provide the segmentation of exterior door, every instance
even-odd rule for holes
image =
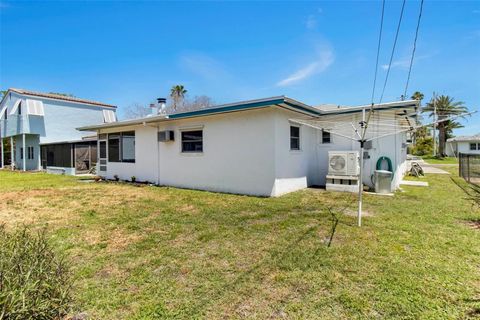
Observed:
[[[105,175],[107,171],[107,141],[105,140],[99,140],[98,143],[98,157],[97,170],[99,175]]]

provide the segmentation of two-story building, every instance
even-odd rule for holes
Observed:
[[[95,132],[80,132],[75,128],[86,125],[116,122],[116,106],[99,102],[82,99],[74,97],[48,93],[43,93],[11,88],[6,92],[0,103],[0,151],[1,157],[0,164],[2,168],[8,164],[23,171],[44,169],[48,171],[57,171],[68,174],[74,174],[79,171],[87,170],[95,165],[97,157],[96,152],[97,145]]]

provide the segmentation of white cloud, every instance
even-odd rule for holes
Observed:
[[[277,86],[282,87],[289,86],[299,82],[308,78],[314,75],[324,72],[334,61],[334,55],[333,51],[329,48],[325,48],[319,51],[318,56],[314,61],[303,67],[294,72],[290,75],[276,84]]]
[[[406,57],[392,62],[391,67],[391,69],[395,68],[404,69],[408,69],[410,65],[411,58],[410,57]],[[421,60],[423,60],[430,57],[430,55],[424,55],[420,56],[416,56],[414,59],[414,64]],[[387,70],[389,66],[388,64],[385,64],[381,66],[382,69],[386,71]]]

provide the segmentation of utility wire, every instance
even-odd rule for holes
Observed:
[[[382,34],[384,17],[385,0],[383,0],[382,3],[381,19],[380,26],[379,37],[378,41],[377,52],[375,70],[373,86],[371,101],[372,105],[374,103],[374,99],[376,84],[378,69],[379,59],[379,55],[380,51]]]
[[[422,16],[423,6],[424,0],[421,0],[420,7],[415,36],[414,40],[412,54],[409,69],[407,80],[404,92],[404,97],[406,97],[409,83],[411,74],[412,67],[414,59],[416,48],[416,44],[418,36],[421,18]]]
[[[385,90],[388,80],[394,55],[395,50],[397,42],[401,24],[403,16],[406,0],[403,0],[402,5],[401,11],[397,28],[393,46],[392,50],[385,80],[383,87],[382,92],[380,99],[380,103],[382,102]]]

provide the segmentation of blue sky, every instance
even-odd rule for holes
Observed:
[[[184,84],[191,96],[206,94],[220,103],[280,95],[286,95],[309,104],[333,103],[346,105],[369,104],[371,96],[381,7],[381,2],[314,1],[278,2],[237,1],[213,2],[93,2],[49,1],[25,2],[1,1],[0,6],[0,84],[2,88],[14,87],[42,91],[68,92],[77,96],[116,104],[122,109],[134,103],[147,104],[157,97],[166,97],[172,84]],[[425,1],[409,93],[420,89],[429,99],[433,91],[450,95],[465,102],[472,110],[480,110],[480,2]],[[404,90],[420,2],[407,0],[404,17],[384,101],[398,100]],[[401,1],[387,1],[377,89],[377,103],[385,76],[401,5]],[[480,133],[480,114],[476,114],[456,134]]]

